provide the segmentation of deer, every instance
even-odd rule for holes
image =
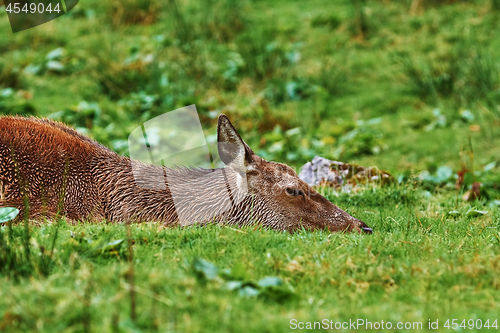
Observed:
[[[226,116],[222,114],[218,117],[217,132],[217,148],[220,158],[226,167],[210,169],[183,167],[170,168],[141,162],[119,154],[61,122],[45,118],[14,116],[0,116],[0,207],[15,207],[24,213],[24,218],[39,220],[62,217],[71,222],[106,223],[158,222],[167,227],[184,226],[195,224],[203,226],[213,223],[237,227],[260,224],[263,228],[292,232],[303,229],[336,232],[372,233],[372,229],[332,203],[301,179],[292,168],[285,164],[266,160],[257,155],[244,141]]]

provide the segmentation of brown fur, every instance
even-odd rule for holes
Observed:
[[[23,195],[29,202],[29,217],[35,219],[45,216],[65,215],[68,219],[95,222],[106,220],[113,222],[144,221],[156,221],[171,225],[218,222],[241,226],[257,222],[274,229],[292,231],[301,228],[355,231],[371,233],[371,229],[330,202],[300,179],[292,169],[284,164],[267,161],[256,155],[244,142],[226,117],[221,114],[218,126],[218,141],[220,157],[228,167],[223,169],[169,169],[141,163],[119,155],[61,123],[46,119],[15,117],[0,117],[0,207],[18,207],[22,212],[24,206]],[[164,185],[159,187],[158,174],[164,175]]]

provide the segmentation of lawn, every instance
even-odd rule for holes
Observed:
[[[20,245],[26,241],[23,226],[13,227],[10,254],[16,253],[14,268],[9,270],[4,260],[0,307],[4,317],[0,326],[7,331],[162,331],[189,332],[230,331],[262,332],[289,331],[295,318],[299,322],[320,322],[325,319],[335,322],[347,322],[361,319],[372,322],[421,323],[427,329],[429,321],[438,321],[442,332],[447,319],[482,321],[493,326],[498,317],[498,300],[500,296],[499,213],[495,211],[482,219],[467,217],[451,218],[434,211],[413,189],[397,187],[357,196],[355,205],[349,205],[350,196],[330,197],[333,201],[373,227],[374,235],[336,234],[303,231],[292,235],[254,227],[241,229],[218,226],[171,229],[152,224],[133,225],[128,236],[127,226],[106,224],[70,226],[63,222],[31,229],[30,261]],[[5,227],[3,245],[10,235]],[[365,325],[356,328],[365,332]],[[401,197],[406,197],[406,203],[399,201]],[[136,313],[133,321],[132,307]]]
[[[500,319],[500,180],[500,73],[499,0],[423,1],[257,1],[215,0],[210,2],[143,0],[100,1],[86,0],[55,21],[12,35],[4,7],[0,7],[0,113],[43,116],[64,121],[119,153],[128,154],[127,137],[133,129],[151,118],[186,105],[196,104],[206,137],[215,135],[217,115],[226,113],[246,142],[262,157],[299,167],[317,155],[349,163],[377,166],[394,174],[395,182],[387,187],[369,186],[364,191],[342,192],[320,189],[332,202],[374,228],[373,235],[334,234],[306,231],[290,234],[254,227],[235,229],[224,226],[163,228],[159,225],[66,224],[63,219],[39,226],[2,224],[0,242],[0,331],[167,332],[268,332],[298,330],[318,322],[336,331],[335,324],[359,320],[393,325],[422,323],[422,331],[438,320],[438,331],[453,331],[453,322],[463,331],[477,331],[480,323],[497,332]],[[479,200],[467,200],[463,197],[476,181],[481,183]],[[342,326],[339,331],[377,331],[376,326]]]

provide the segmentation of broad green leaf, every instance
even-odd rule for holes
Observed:
[[[500,205],[500,200],[492,200],[489,204],[489,205],[491,208],[495,207],[499,207]]]
[[[460,113],[463,119],[467,121],[467,122],[471,122],[474,121],[475,118],[473,113],[469,110],[464,110],[460,112]]]
[[[268,276],[269,277],[265,277],[258,282],[258,284],[260,287],[264,287],[264,288],[272,286],[279,286],[283,284],[282,280],[280,278],[276,277]]]
[[[99,248],[103,251],[109,251],[114,250],[120,247],[119,245],[125,240],[121,239],[119,240],[117,240],[109,242],[105,244],[101,247]]]
[[[485,215],[489,212],[488,211],[484,211],[480,210],[470,209],[465,215],[468,217],[475,217]]]
[[[195,258],[193,262],[193,268],[195,272],[199,277],[203,277],[209,280],[213,280],[217,278],[218,268],[213,264],[204,259],[200,258]]]
[[[379,117],[378,118],[374,118],[370,119],[367,121],[366,120],[366,125],[373,125],[382,123],[383,119],[384,118]]]
[[[55,71],[62,71],[64,69],[64,65],[61,63],[57,61],[48,61],[46,65],[48,69]]]
[[[295,134],[300,134],[301,129],[300,127],[296,127],[286,131],[285,134],[288,136],[297,135]]]
[[[0,208],[0,223],[4,223],[9,221],[15,218],[19,214],[19,210],[17,208],[9,207],[4,207]]]
[[[484,171],[488,171],[492,169],[496,166],[496,162],[492,162],[484,166]]]
[[[443,182],[449,179],[453,174],[453,173],[452,169],[446,166],[440,166],[437,170],[437,175],[436,173],[437,179],[441,182]]]
[[[228,281],[225,286],[227,290],[232,290],[241,288],[243,284],[241,281]]]
[[[239,290],[239,295],[242,296],[256,296],[260,294],[260,291],[256,289],[249,286],[245,286]]]
[[[47,54],[46,59],[48,60],[52,60],[59,59],[64,55],[65,51],[63,48],[56,48]]]

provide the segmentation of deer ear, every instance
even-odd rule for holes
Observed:
[[[242,139],[227,117],[225,115],[221,114],[218,119],[217,139],[218,143],[218,150],[221,160],[228,166],[236,170],[237,172],[244,173],[248,164],[253,162],[253,157],[254,153],[251,149]]]

